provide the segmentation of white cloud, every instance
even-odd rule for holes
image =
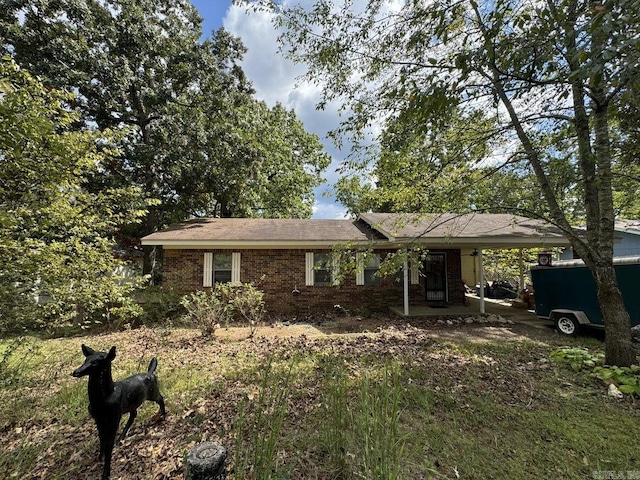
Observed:
[[[313,218],[324,219],[343,219],[350,218],[347,213],[346,209],[339,204],[335,202],[324,202],[320,198],[316,203],[313,208]]]

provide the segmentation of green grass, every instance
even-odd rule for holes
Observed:
[[[159,376],[170,416],[158,426],[149,420],[158,408],[150,404],[142,408],[126,448],[116,449],[115,478],[146,478],[135,472],[163,469],[164,478],[182,478],[181,459],[193,442],[214,438],[229,450],[229,479],[426,479],[430,478],[499,479],[591,479],[594,471],[640,471],[635,441],[640,435],[640,414],[632,396],[618,401],[606,396],[606,388],[588,373],[548,361],[557,344],[538,340],[476,342],[468,341],[394,341],[374,336],[266,343],[242,342],[206,342],[196,335],[184,342],[184,332],[130,332],[106,336],[50,340],[0,341],[0,431],[5,439],[0,450],[0,478],[95,478],[100,466],[95,459],[98,441],[86,409],[86,381],[72,378],[69,373],[81,363],[80,343],[99,346],[118,344],[116,379],[146,368],[151,354],[159,356]],[[596,352],[603,346],[591,339],[576,340],[570,346],[586,345]]]

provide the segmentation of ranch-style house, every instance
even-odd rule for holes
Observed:
[[[569,243],[557,229],[546,222],[508,214],[409,214],[365,213],[353,220],[230,218],[200,218],[189,220],[144,237],[141,244],[162,247],[163,285],[169,285],[179,292],[184,293],[212,287],[216,282],[232,282],[255,283],[263,292],[268,312],[299,315],[331,310],[338,304],[349,310],[385,311],[393,306],[403,305],[407,314],[410,305],[444,306],[464,303],[463,264],[467,263],[466,274],[476,276],[482,278],[482,249],[523,248],[565,246]],[[419,249],[421,255],[403,256],[396,272],[383,276],[377,273],[382,260],[392,253]],[[340,262],[350,263],[346,255],[352,255],[352,269],[345,274]]]

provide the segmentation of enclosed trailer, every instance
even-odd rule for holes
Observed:
[[[560,332],[569,335],[574,334],[581,326],[604,327],[602,313],[598,302],[595,282],[591,273],[582,260],[557,261],[551,265],[539,265],[531,267],[531,274],[535,297],[536,313],[539,317],[553,320]],[[614,267],[618,283],[633,326],[640,324],[640,256],[620,257],[614,259]]]

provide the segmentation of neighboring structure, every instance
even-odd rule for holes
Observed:
[[[614,228],[614,257],[640,256],[640,220],[616,220]],[[560,256],[560,260],[570,260],[578,257],[574,253],[573,249],[569,247],[564,250]]]
[[[184,293],[210,287],[216,282],[249,282],[257,284],[264,293],[268,311],[301,315],[320,310],[332,310],[336,304],[348,309],[385,310],[391,306],[404,305],[404,312],[408,314],[409,304],[441,306],[464,303],[464,295],[461,273],[461,249],[474,248],[482,271],[482,249],[566,246],[568,242],[557,230],[545,222],[506,214],[429,215],[369,213],[362,214],[355,220],[203,218],[187,221],[142,238],[142,245],[155,245],[163,247],[163,282]],[[397,274],[381,278],[376,273],[380,263],[388,254],[418,246],[429,251],[419,262],[405,263]],[[349,260],[357,267],[355,272],[340,277],[339,261]],[[361,259],[362,251],[371,251],[366,266]],[[342,249],[341,260],[335,252]]]

